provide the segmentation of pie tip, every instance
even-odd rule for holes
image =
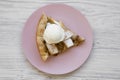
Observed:
[[[45,61],[48,59],[48,55],[44,55],[46,56],[42,56],[42,60]]]

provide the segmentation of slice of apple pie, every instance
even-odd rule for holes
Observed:
[[[46,61],[47,60],[49,56],[57,55],[61,53],[74,46],[78,46],[80,43],[84,42],[85,39],[82,37],[76,34],[66,27],[63,23],[64,22],[54,20],[53,18],[49,17],[44,14],[43,13],[39,21],[37,26],[36,37],[37,46],[40,54],[43,61]]]

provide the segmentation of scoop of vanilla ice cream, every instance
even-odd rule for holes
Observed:
[[[47,23],[47,25],[43,35],[43,37],[48,44],[58,43],[64,40],[65,36],[65,33],[63,29],[62,29],[60,25]]]

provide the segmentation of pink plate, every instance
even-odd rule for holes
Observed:
[[[49,74],[53,74],[57,75],[64,74],[71,72],[78,68],[85,62],[89,55],[92,47],[93,40],[93,36],[92,31],[88,22],[84,16],[77,10],[72,7],[69,6],[64,4],[52,4],[45,6],[38,9],[38,10],[33,13],[27,21],[24,28],[22,36],[22,44],[24,51],[24,53],[27,58],[31,64],[41,71]],[[51,57],[45,62],[42,61],[39,53],[37,49],[36,42],[36,30],[37,24],[43,12],[47,14],[49,16],[53,17],[54,19],[63,21],[63,23],[73,31],[82,36],[87,40],[81,45],[76,47],[74,47],[59,55],[54,57]]]

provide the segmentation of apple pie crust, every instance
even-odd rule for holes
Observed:
[[[85,39],[82,37],[76,34],[69,29],[64,25],[62,21],[57,21],[50,17],[46,16],[46,14],[42,14],[42,15],[38,23],[36,33],[36,41],[38,49],[39,52],[43,61],[46,61],[47,60],[49,56],[56,55],[60,54],[61,53],[74,46],[77,46],[83,42],[84,42]],[[46,26],[48,22],[52,24],[57,24],[61,26],[65,32],[66,34],[64,41],[58,42],[60,43],[53,44],[49,44],[44,40],[43,35],[46,28]]]

